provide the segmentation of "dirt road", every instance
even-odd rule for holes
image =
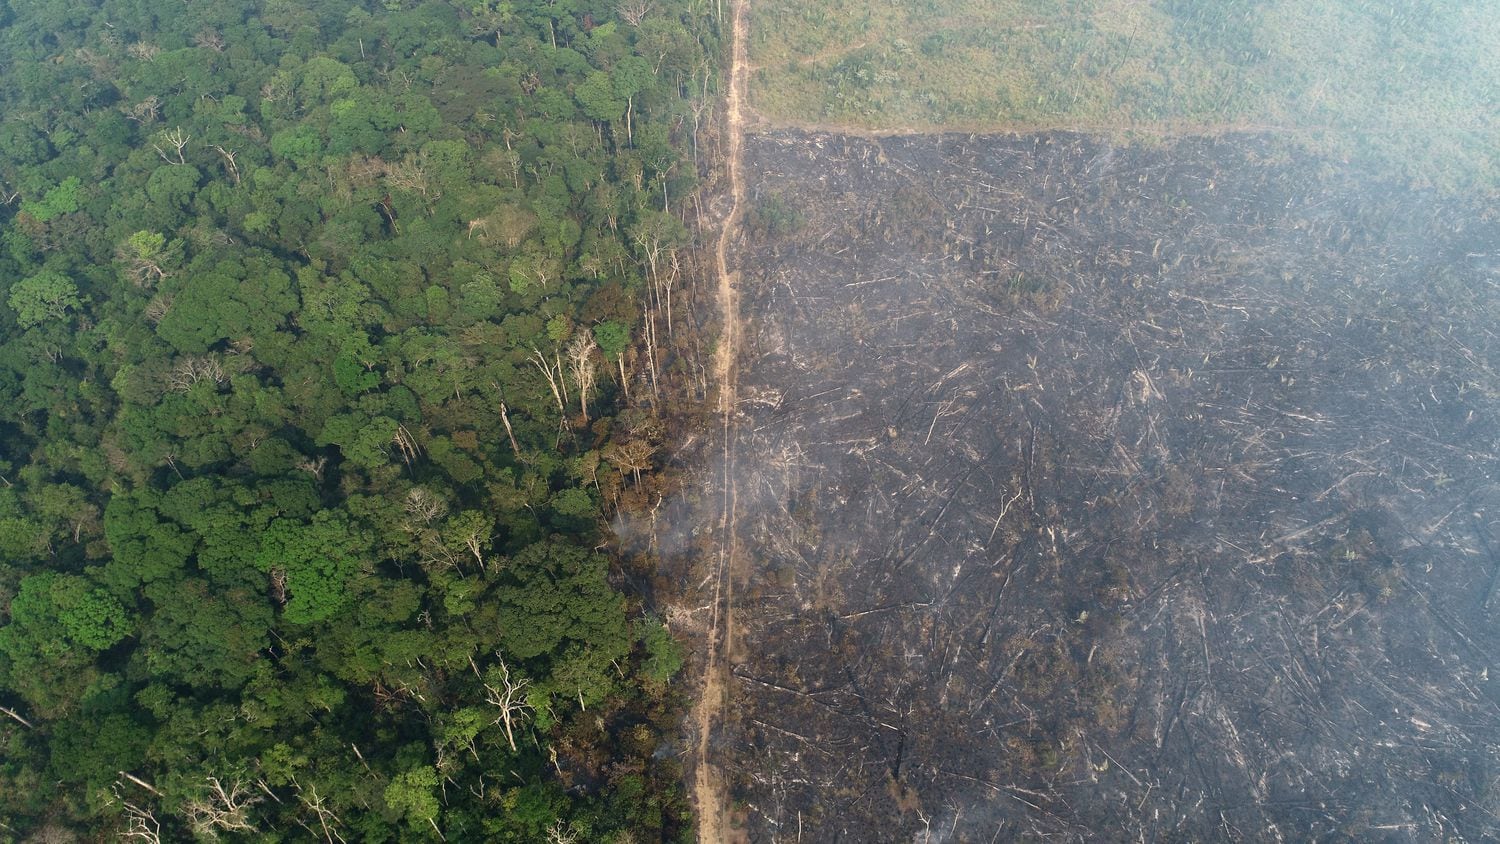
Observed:
[[[727,137],[726,170],[729,180],[730,210],[723,223],[716,246],[721,331],[714,365],[722,424],[722,465],[719,546],[704,686],[695,715],[698,744],[695,754],[693,795],[698,811],[698,838],[702,843],[725,841],[724,822],[727,799],[722,773],[710,758],[712,730],[721,713],[728,690],[728,655],[732,652],[734,635],[732,570],[736,548],[735,517],[735,458],[732,430],[735,406],[739,321],[736,275],[730,270],[728,252],[742,213],[744,186],[741,168],[747,45],[746,0],[730,0],[732,45],[726,107],[725,130]]]

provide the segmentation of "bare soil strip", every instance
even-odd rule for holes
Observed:
[[[704,684],[695,715],[698,743],[694,768],[694,796],[698,811],[698,839],[703,842],[724,841],[724,814],[727,803],[723,777],[709,758],[713,727],[724,706],[727,689],[728,669],[727,657],[733,650],[733,566],[736,542],[735,523],[735,459],[732,430],[735,409],[739,319],[736,277],[729,267],[728,250],[741,216],[745,191],[741,171],[741,140],[743,132],[743,99],[747,61],[746,0],[731,0],[732,42],[729,84],[726,100],[727,170],[731,208],[722,226],[716,248],[721,331],[716,352],[715,370],[723,429],[719,549]]]

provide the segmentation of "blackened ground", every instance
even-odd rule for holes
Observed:
[[[776,133],[746,139],[748,240],[735,249],[746,319],[740,385],[738,506],[741,548],[731,702],[712,745],[751,841],[1247,840],[1484,840],[1500,835],[1500,664],[1500,556],[1500,382],[1495,372],[1500,295],[1500,230],[1493,210],[1456,204],[1289,155],[1256,138],[1180,141],[1158,149],[1117,148],[1079,137],[861,139]]]

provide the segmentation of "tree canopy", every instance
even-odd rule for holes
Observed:
[[[693,97],[713,91],[718,36],[712,8],[687,0],[659,0],[627,21],[605,0],[425,0],[83,4],[44,0],[0,7],[0,707],[0,841],[82,838],[398,841],[682,840],[690,835],[678,772],[660,741],[674,726],[679,647],[654,613],[639,570],[599,553],[612,514],[648,502],[648,472],[664,432],[654,391],[672,367],[665,251],[683,246],[685,228],[664,212],[695,189]]]

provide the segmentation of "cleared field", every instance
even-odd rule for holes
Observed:
[[[1301,153],[1271,164],[1263,137],[1183,138],[1145,149],[1081,135],[859,137],[779,131],[746,138],[743,169],[750,205],[733,259],[744,305],[733,464],[713,477],[733,477],[739,547],[729,704],[711,740],[748,842],[1235,841],[1500,841],[1500,569],[1500,484],[1493,474],[1500,457],[1500,223],[1488,202],[1452,200]]]
[[[1018,0],[760,0],[754,5],[752,102],[763,118],[780,125],[860,130],[1073,130],[1101,134],[1142,136],[1250,131],[1281,135],[1317,150],[1389,167],[1418,183],[1453,188],[1500,187],[1500,2],[1453,0],[1327,0],[1310,4],[1304,0]]]

